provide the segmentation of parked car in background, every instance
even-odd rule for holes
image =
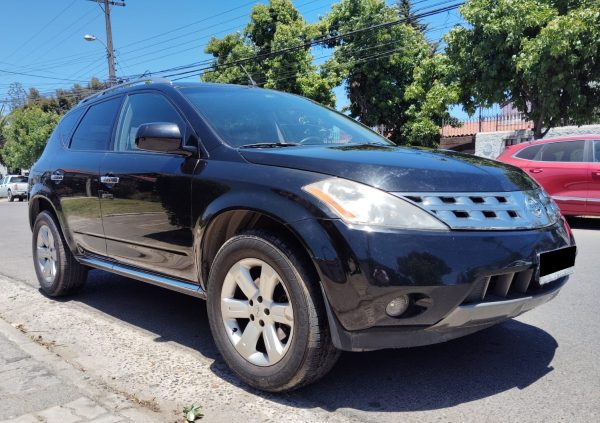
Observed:
[[[207,300],[208,319],[216,345],[229,367],[245,382],[257,388],[277,392],[294,389],[317,380],[332,368],[341,350],[359,351],[427,345],[466,335],[504,321],[553,299],[566,283],[575,263],[576,241],[556,205],[537,183],[517,168],[494,161],[446,151],[432,151],[398,147],[352,119],[302,97],[254,87],[142,80],[111,88],[86,99],[62,118],[30,174],[30,208],[33,262],[42,292],[53,297],[74,293],[84,285],[88,268],[102,269]]]
[[[10,202],[14,201],[16,198],[22,201],[27,198],[28,184],[28,177],[20,175],[6,175],[0,182],[0,198],[7,197]]]
[[[516,166],[524,170],[540,184],[557,203],[564,215],[589,215],[600,216],[600,134],[575,137],[546,139],[509,146],[496,160]]]

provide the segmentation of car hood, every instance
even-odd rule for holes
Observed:
[[[240,148],[240,152],[245,159],[252,163],[303,170],[344,178],[376,187],[389,192],[501,192],[527,190],[537,188],[535,182],[519,169],[499,162],[474,156],[448,151],[410,148],[380,145],[364,144],[362,145],[305,146],[278,148]]]

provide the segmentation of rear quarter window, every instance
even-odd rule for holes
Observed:
[[[77,109],[69,112],[62,118],[55,130],[53,137],[57,138],[63,146],[67,147],[69,143],[69,137],[82,114],[84,109]]]
[[[536,160],[536,158],[541,150],[543,146],[543,144],[537,144],[539,145],[535,145],[528,147],[522,149],[513,156],[515,157],[527,160]]]

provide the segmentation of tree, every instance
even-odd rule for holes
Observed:
[[[460,10],[468,26],[455,28],[446,37],[448,57],[454,65],[456,81],[461,88],[460,101],[468,112],[473,113],[480,104],[484,106],[510,101],[534,123],[534,138],[543,137],[550,128],[562,124],[582,124],[593,117],[593,112],[600,104],[600,2],[593,0],[469,0]]]
[[[427,30],[428,26],[429,25],[421,23],[419,19],[416,15],[413,9],[413,5],[411,0],[397,0],[396,5],[398,10],[398,14],[400,18],[405,20],[406,23],[412,26],[417,30],[423,32]]]
[[[405,100],[412,103],[406,112],[408,120],[403,129],[403,134],[409,144],[431,147],[438,146],[440,137],[440,129],[444,121],[450,121],[451,117],[448,111],[449,106],[458,102],[460,89],[457,84],[450,80],[452,65],[444,54],[433,54],[420,62],[415,68],[413,75],[413,82],[406,88]]]
[[[27,94],[23,87],[21,83],[17,82],[12,82],[9,86],[7,93],[11,109],[15,109],[21,107],[23,107],[26,103],[27,98]]]
[[[338,80],[323,75],[313,63],[313,57],[308,47],[290,49],[284,53],[270,54],[274,51],[302,45],[313,38],[316,33],[312,26],[308,25],[290,0],[270,0],[268,4],[259,4],[253,7],[249,22],[242,34],[238,33],[229,34],[220,39],[212,38],[205,51],[213,55],[214,59],[211,69],[202,75],[203,81],[243,84],[249,83],[246,70],[259,86],[302,95],[327,105],[335,105],[335,100],[332,90]],[[256,55],[256,59],[246,60]]]
[[[14,109],[8,117],[8,120],[2,131],[4,137],[6,141],[2,149],[2,155],[8,166],[12,168],[29,169],[42,153],[48,139],[59,120],[59,115],[53,112],[44,112],[39,106]]]
[[[412,84],[416,65],[433,53],[422,33],[409,24],[395,24],[375,29],[361,31],[351,36],[338,38],[328,45],[335,48],[333,56],[325,66],[329,73],[344,81],[350,104],[348,108],[349,114],[369,126],[384,125],[391,139],[397,143],[405,143],[403,136],[403,128],[410,118],[407,112],[413,103],[412,99],[406,96],[406,88]],[[383,0],[342,0],[339,4],[334,4],[331,11],[323,20],[321,24],[329,35],[338,35],[387,22],[398,21],[398,11],[395,7],[387,6]]]

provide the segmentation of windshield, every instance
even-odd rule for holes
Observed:
[[[389,141],[344,115],[317,104],[307,99],[297,96],[269,90],[250,88],[224,88],[206,86],[191,88],[182,88],[182,92],[193,104],[223,140],[233,147],[239,147],[260,144],[275,144],[330,145],[371,143],[387,145]]]
[[[24,176],[14,176],[11,178],[11,182],[14,183],[24,183],[28,182],[28,177]]]

